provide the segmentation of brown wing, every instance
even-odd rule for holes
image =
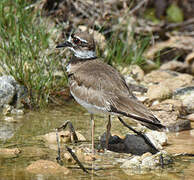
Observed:
[[[96,105],[100,107],[105,107],[107,111],[116,113],[131,117],[139,121],[143,124],[151,128],[152,129],[156,129],[147,125],[151,124],[155,125],[159,125],[160,123],[146,107],[142,103],[137,101],[137,100],[130,91],[124,79],[115,69],[108,65],[100,61],[94,61],[88,61],[82,64],[73,74],[70,81],[70,86],[71,90],[74,94],[79,95],[78,99],[79,98],[85,101],[90,104]]]
[[[120,74],[118,71],[117,71],[112,67],[111,66],[104,63],[99,60],[93,60],[91,61],[87,61],[82,64],[75,72],[73,72],[76,79],[80,85],[83,84],[84,84],[84,86],[88,88],[93,88],[91,89],[102,91],[102,90],[107,92],[108,91],[114,92],[115,91],[119,91],[122,93],[128,94],[129,95],[131,94],[127,85],[124,79]]]

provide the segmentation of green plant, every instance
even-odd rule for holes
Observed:
[[[148,46],[150,41],[150,37],[141,37],[141,36],[134,38],[134,34],[128,35],[127,30],[126,32],[122,32],[114,33],[111,37],[108,43],[108,50],[106,58],[106,60],[109,64],[113,64],[113,63],[117,64],[121,64],[125,65],[130,64],[135,64],[142,65],[145,63],[145,59],[143,56],[144,51],[145,51]]]
[[[25,0],[1,0],[0,5],[0,66],[4,69],[4,73],[12,75],[16,80],[27,87],[29,94],[30,102],[31,106],[39,107],[44,104],[47,104],[50,94],[56,88],[61,85],[61,79],[56,79],[54,73],[58,70],[60,62],[60,57],[55,55],[57,54],[52,51],[53,50],[49,51],[49,39],[50,35],[47,31],[44,21],[39,14],[38,10],[35,10],[28,5],[30,5],[29,1]],[[63,82],[65,84],[65,78]]]

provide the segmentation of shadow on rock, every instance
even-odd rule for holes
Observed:
[[[129,134],[127,134],[124,139],[122,139],[118,136],[116,135],[112,136],[111,134],[109,139],[108,146],[108,150],[115,152],[122,153],[130,153],[134,155],[141,155],[147,152],[154,154],[157,152],[147,144],[143,138],[137,135]],[[106,133],[105,133],[101,136],[100,141],[100,145],[103,150],[106,146]]]

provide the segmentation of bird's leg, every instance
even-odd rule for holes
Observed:
[[[106,139],[106,149],[108,149],[108,144],[110,135],[111,123],[111,115],[109,115],[108,120],[107,128]]]
[[[94,132],[95,126],[94,117],[92,113],[91,116],[91,120],[92,130],[91,134],[92,138],[92,154],[94,157]]]

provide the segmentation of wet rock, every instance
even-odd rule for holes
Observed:
[[[46,160],[40,160],[36,161],[29,165],[26,169],[28,172],[38,174],[56,174],[61,173],[65,175],[69,174],[70,172],[70,170],[62,166],[61,166],[55,162]]]
[[[7,115],[11,114],[18,115],[23,115],[24,114],[24,110],[22,109],[17,109],[12,106],[8,104],[4,104],[2,108],[2,114],[6,116]]]
[[[146,143],[144,139],[140,136],[131,134],[127,134],[124,139],[123,139],[116,135],[112,136],[110,136],[108,144],[108,150],[115,152],[122,153],[129,153],[135,155],[141,155],[147,152],[156,153],[156,152],[151,146]],[[105,133],[101,136],[100,143],[102,148],[106,148],[106,133]],[[157,144],[156,140],[155,139],[155,144]],[[148,135],[151,136],[151,134]],[[153,141],[153,138],[152,139]]]
[[[3,115],[7,115],[10,114],[13,108],[13,106],[11,106],[8,104],[4,104],[2,109],[2,113]]]
[[[80,161],[84,163],[88,163],[88,161],[93,161],[98,159],[102,159],[101,158],[96,152],[93,156],[91,149],[92,148],[87,145],[82,145],[78,146],[75,146],[77,147],[73,146],[71,148],[72,150]],[[65,152],[62,157],[65,161],[72,164],[76,164],[76,161],[74,160],[72,156],[69,152]]]
[[[56,132],[51,132],[47,134],[46,134],[40,137],[43,137],[47,142],[51,144],[55,144],[57,143],[56,138]],[[65,143],[71,142],[71,136],[69,131],[62,131],[58,133],[59,137],[60,137],[59,139],[61,142],[61,140]]]
[[[168,165],[168,164],[172,163],[173,160],[172,157],[165,152],[163,151],[164,152],[160,152],[154,155],[148,156],[146,156],[142,157],[141,166],[142,169],[153,169],[158,166],[159,167],[161,167],[161,156],[162,156],[164,163],[164,165]]]
[[[2,119],[7,122],[17,123],[18,121],[19,120],[15,120],[17,119],[12,116],[6,116]]]
[[[5,148],[0,148],[0,156],[7,157],[15,157],[20,153],[22,152],[17,148],[11,148],[13,149]]]
[[[145,134],[150,140],[158,150],[159,150],[163,149],[162,145],[163,146],[167,145],[168,138],[165,132],[151,131],[147,131]]]
[[[85,162],[86,161],[93,161],[100,158],[99,157],[97,154],[93,155],[90,151],[89,153],[87,148],[84,148],[80,147],[80,148],[76,150],[76,154],[78,158],[79,160],[80,158],[80,160]]]
[[[139,168],[139,164],[141,163],[141,157],[139,156],[135,156],[133,157],[129,160],[127,160],[119,167],[124,168],[131,168],[136,167],[134,168]]]
[[[186,120],[178,119],[176,123],[172,124],[171,123],[168,127],[167,125],[167,130],[171,132],[177,132],[185,130],[190,130],[191,128],[191,124],[189,120]]]
[[[186,109],[187,113],[194,113],[194,86],[187,86],[189,87],[185,87],[177,89],[173,92],[173,99],[177,99],[182,101],[183,105]]]
[[[57,134],[59,135],[59,139],[61,143],[67,143],[74,142],[72,134],[70,131],[61,131]],[[55,144],[57,143],[56,140],[56,132],[52,132],[47,134],[46,134],[42,136],[47,142],[51,144]],[[76,131],[76,134],[78,138],[78,141],[86,141],[86,138],[80,133]]]
[[[75,164],[76,163],[72,156],[67,152],[64,153],[62,158],[68,162],[71,163]]]
[[[162,152],[158,152],[158,153],[153,155],[149,153],[144,154],[141,156],[134,156],[132,159],[128,160],[127,160],[119,167],[130,170],[134,173],[143,173],[153,169],[157,169],[162,168],[161,161],[161,155],[163,158],[163,165],[167,165],[172,163],[173,162],[173,158],[164,151]]]
[[[27,89],[22,86],[18,84],[12,76],[1,76],[0,79],[0,107],[1,107],[6,104],[8,104],[15,105],[18,109],[21,105],[21,98],[23,98],[27,93]]]
[[[16,115],[23,115],[24,114],[24,110],[22,109],[15,109],[15,108],[11,110],[11,114]]]
[[[11,76],[3,76],[1,77],[0,78],[0,106],[3,106],[5,104],[10,104],[13,100],[13,98],[15,94],[15,89],[16,83],[15,79]]]
[[[9,139],[13,137],[15,133],[21,125],[21,123],[15,123],[18,122],[15,118],[11,117],[9,117],[5,116],[4,119],[6,121],[0,121],[0,140],[3,140],[4,141]]]
[[[160,103],[151,107],[151,109],[153,113],[161,122],[161,123],[167,127],[169,131],[174,132],[176,132],[189,129],[191,128],[191,125],[189,121],[187,120],[183,120],[179,118],[183,113],[184,115],[184,108],[181,102],[182,101],[176,100],[167,100]]]
[[[185,72],[188,66],[184,63],[179,61],[173,60],[174,61],[170,61],[161,65],[160,69],[163,70],[168,70],[180,72]]]
[[[152,156],[153,155],[149,152],[146,152],[148,153],[144,153],[141,157],[141,161],[142,160],[148,157]]]
[[[181,74],[175,77],[172,77],[165,80],[161,80],[163,81],[159,83],[160,84],[150,86],[148,89],[147,96],[148,96],[150,100],[154,100],[159,99],[159,100],[167,98],[171,96],[173,92],[174,91],[179,88],[186,86],[192,83],[193,77],[191,75],[185,74]]]
[[[194,113],[187,115],[185,118],[193,122],[194,122]]]

